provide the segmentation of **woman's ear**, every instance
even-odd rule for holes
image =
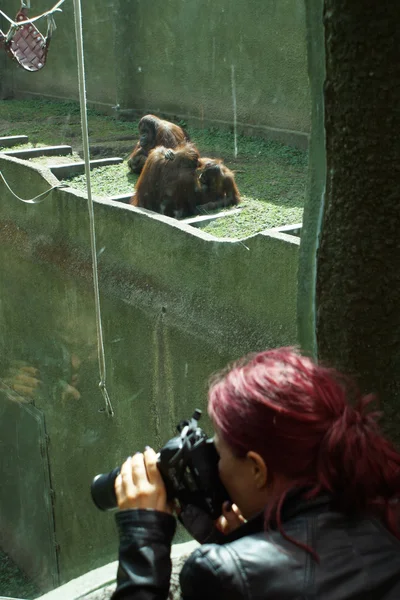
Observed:
[[[253,451],[249,451],[246,456],[246,457],[251,463],[252,474],[257,488],[260,489],[267,486],[268,476],[268,470],[264,460],[259,454]]]

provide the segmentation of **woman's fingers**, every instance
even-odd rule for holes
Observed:
[[[225,502],[223,508],[223,514],[232,528],[236,528],[241,525],[246,521],[239,509],[236,505],[229,502]]]
[[[117,503],[120,508],[131,508],[131,504],[136,502],[136,492],[135,485],[132,478],[132,459],[130,456],[124,463],[121,468],[121,473],[117,476],[120,492],[120,500],[123,505],[124,506],[120,506],[120,502]],[[117,497],[118,500],[118,494]]]
[[[144,453],[144,459],[148,480],[153,489],[154,499],[154,509],[172,514],[173,510],[173,503],[169,502],[168,503],[165,485],[157,465],[158,460],[156,452],[151,448],[147,446]]]
[[[162,480],[160,472],[157,466],[157,455],[155,451],[151,448],[147,446],[145,449],[144,456],[145,466],[149,482],[153,484],[160,484]]]
[[[167,502],[165,486],[157,466],[157,454],[150,448],[146,448],[145,454],[137,453],[122,465],[120,475],[116,478],[115,485],[115,489],[118,505],[120,509],[152,509],[172,513],[171,508]]]
[[[144,461],[144,455],[138,451],[131,459],[131,476],[135,485],[140,489],[147,486],[149,482],[148,480],[146,468]]]
[[[222,533],[227,534],[233,531],[242,525],[245,521],[245,520],[237,506],[228,501],[223,504],[222,511],[222,516],[218,520],[216,524],[217,527]]]
[[[132,477],[132,469],[131,458],[129,457],[123,464],[120,472],[115,481],[115,490],[118,506],[121,510],[124,509],[134,508],[136,503],[136,492]]]

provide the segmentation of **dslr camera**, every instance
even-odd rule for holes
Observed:
[[[158,456],[158,468],[165,484],[168,500],[177,500],[182,511],[190,504],[202,510],[214,520],[221,515],[223,502],[230,498],[220,479],[218,472],[218,465],[219,457],[212,438],[208,438],[205,432],[199,427],[198,422],[201,416],[201,411],[196,409],[191,419],[181,421],[177,427],[179,434],[168,441],[160,450]],[[91,493],[93,501],[100,510],[110,510],[117,507],[114,485],[115,480],[120,471],[119,466],[108,473],[97,475],[94,479],[91,486]]]

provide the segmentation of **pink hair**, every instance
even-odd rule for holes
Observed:
[[[298,487],[309,486],[308,499],[324,491],[332,493],[339,509],[347,513],[371,512],[382,516],[389,530],[399,539],[400,455],[389,441],[383,437],[377,423],[378,413],[365,410],[374,399],[373,395],[362,397],[354,383],[332,369],[317,365],[291,348],[279,348],[247,356],[216,377],[210,386],[208,410],[211,418],[226,442],[237,456],[243,457],[252,449],[263,457],[271,474],[281,475],[291,482],[285,489],[274,492],[266,510],[265,521],[267,528],[274,520],[283,536],[289,539],[282,529],[281,508],[288,492]],[[304,548],[317,558],[313,550],[291,539],[297,545]]]

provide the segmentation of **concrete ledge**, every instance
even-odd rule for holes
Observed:
[[[199,215],[185,219],[180,220],[180,221],[197,228],[201,228],[218,219],[225,217],[234,215],[236,212],[240,212],[243,208],[239,206],[235,209],[227,210],[217,213],[210,215]],[[123,194],[112,196],[108,196],[107,199],[114,202],[118,202],[129,205],[131,199],[135,192],[128,194]],[[198,208],[201,209],[201,204]]]
[[[55,146],[43,147],[28,149],[6,151],[2,153],[13,157],[24,159],[27,159],[44,156],[59,156],[70,155],[72,154],[72,150],[71,146],[63,145]]]
[[[15,145],[27,143],[28,141],[28,136],[24,135],[18,135],[16,136],[10,136],[0,137],[0,146],[6,147],[10,147]],[[2,596],[0,599],[1,600]]]
[[[76,600],[85,598],[88,595],[107,586],[115,584],[118,564],[118,561],[113,561],[105,566],[95,569],[79,577],[40,597],[36,600]],[[180,564],[200,545],[195,541],[191,541],[185,543],[173,545],[171,551],[171,557],[173,564]]]
[[[59,179],[61,179],[84,173],[85,167],[85,163],[83,160],[82,162],[68,163],[60,165],[48,165],[48,169]],[[111,157],[111,158],[92,160],[90,162],[90,166],[91,170],[97,167],[114,165],[123,162],[123,159],[119,157]]]
[[[289,235],[293,235],[299,237],[301,236],[302,224],[303,223],[296,223],[298,224],[294,224],[276,227],[277,228],[273,228],[269,231],[275,232],[279,232],[284,233]]]
[[[206,226],[210,223],[218,219],[225,217],[234,215],[242,210],[241,205],[235,209],[220,212],[215,214],[209,215],[201,215],[184,219],[185,223],[195,227],[201,228]],[[201,205],[198,207],[201,208]]]
[[[129,204],[132,197],[132,193],[130,194],[122,194],[113,196],[109,196],[108,198],[113,201],[120,202],[127,204]]]

